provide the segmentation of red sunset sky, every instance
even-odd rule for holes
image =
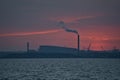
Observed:
[[[119,6],[120,1],[116,0],[108,0],[110,1],[104,0],[1,0],[0,3],[0,18],[0,51],[21,51],[26,50],[26,42],[30,42],[30,48],[33,49],[37,50],[40,45],[52,45],[59,46],[76,48],[77,46],[77,38],[76,34],[67,32],[58,25],[59,21],[63,21],[66,25],[66,27],[78,31],[80,35],[80,48],[85,50],[91,42],[91,49],[94,50],[109,50],[113,49],[113,47],[120,49],[120,4]]]

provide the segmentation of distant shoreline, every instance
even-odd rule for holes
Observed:
[[[73,53],[44,53],[34,52],[30,53],[24,52],[18,53],[20,52],[16,53],[18,52],[14,53],[16,52],[12,53],[13,52],[9,53],[11,52],[8,52],[4,53],[0,53],[0,59],[10,59],[14,58],[12,59],[17,58],[15,59],[20,58],[18,59],[23,58],[112,58],[116,59],[120,58],[120,52],[113,52],[109,53],[105,52],[87,52]]]

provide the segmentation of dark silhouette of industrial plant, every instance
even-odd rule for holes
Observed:
[[[79,50],[79,51],[78,53],[78,49],[74,48],[63,47],[57,46],[46,45],[42,45],[37,49],[39,50],[31,50],[29,47],[30,43],[28,42],[27,41],[27,45],[26,49],[27,47],[26,51],[22,52],[14,52],[16,51],[12,52],[0,52],[0,58],[120,58],[120,51],[118,49],[114,49],[110,51],[96,51],[90,50],[90,45],[89,43],[88,50]]]
[[[28,41],[26,44],[26,51],[22,52],[0,52],[0,58],[120,58],[120,53],[119,48],[118,50],[115,46],[113,49],[113,50],[108,51],[104,50],[103,46],[101,47],[102,51],[94,51],[90,49],[92,44],[92,42],[90,42],[90,44],[88,46],[87,50],[81,50],[80,47],[80,36],[78,32],[78,31],[71,29],[67,28],[65,23],[62,21],[59,22],[59,26],[61,26],[65,31],[75,33],[77,36],[77,48],[72,48],[64,47],[56,46],[46,45],[42,45],[37,49],[39,50],[31,50],[30,48],[30,44]]]

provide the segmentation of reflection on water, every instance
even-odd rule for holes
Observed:
[[[0,59],[0,80],[120,80],[120,59]]]

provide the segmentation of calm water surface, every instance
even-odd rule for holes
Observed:
[[[0,80],[120,80],[120,59],[0,59]]]

